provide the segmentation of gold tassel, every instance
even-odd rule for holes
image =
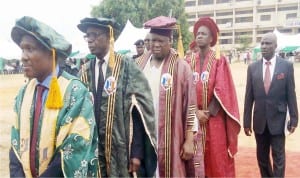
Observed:
[[[178,31],[178,40],[177,49],[179,56],[179,57],[183,59],[184,55],[184,50],[183,45],[181,32],[180,25],[177,25]]]
[[[220,59],[220,50],[219,39],[219,35],[217,32],[217,39],[215,48],[216,54],[216,59]]]
[[[110,32],[110,42],[109,57],[109,66],[112,70],[113,69],[115,62],[114,46],[114,39],[113,28],[109,25],[108,25]]]
[[[53,63],[52,76],[53,74],[50,84],[49,91],[46,103],[46,107],[50,109],[58,109],[62,108],[63,104],[62,98],[58,81],[56,74],[56,65],[55,61],[56,57],[56,53],[55,49],[52,49]]]

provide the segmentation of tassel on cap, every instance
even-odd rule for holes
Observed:
[[[180,58],[183,58],[184,56],[184,50],[183,45],[181,32],[180,25],[177,25],[178,33],[178,39],[177,50]]]
[[[216,59],[220,59],[220,51],[219,38],[219,33],[217,33],[216,44],[215,48],[216,54]]]
[[[55,49],[52,49],[53,63],[52,75],[53,74],[50,84],[48,96],[46,102],[46,107],[50,109],[58,109],[62,108],[63,104],[62,98],[58,81],[56,74],[56,63],[55,61],[56,57],[56,53]]]
[[[109,67],[112,68],[114,67],[115,61],[114,46],[114,35],[112,26],[108,25],[110,32],[110,42],[109,57]]]

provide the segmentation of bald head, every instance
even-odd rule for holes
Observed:
[[[269,33],[265,34],[262,38],[261,43],[261,52],[264,59],[269,60],[273,58],[275,54],[275,51],[277,47],[277,38],[275,34],[273,33]]]
[[[277,45],[277,37],[274,33],[270,32],[268,33],[267,33],[262,37],[262,41],[264,39],[268,39],[272,41]]]

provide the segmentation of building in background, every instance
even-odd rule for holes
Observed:
[[[195,21],[204,16],[208,16],[215,19],[220,29],[220,38],[221,50],[230,50],[240,48],[243,40],[248,40],[249,44],[249,47],[253,47],[260,43],[261,38],[265,33],[270,32],[277,28],[279,32],[289,34],[295,34],[300,33],[300,0],[185,0],[185,10],[188,16],[188,21],[192,29],[192,27]]]

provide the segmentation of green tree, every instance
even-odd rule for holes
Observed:
[[[237,41],[240,45],[240,48],[239,46],[238,50],[243,51],[250,47],[251,41],[252,41],[251,36],[247,35],[243,35],[239,37]]]
[[[189,26],[187,22],[187,18],[184,9],[184,0],[164,0],[166,1],[160,0],[103,0],[100,4],[93,7],[91,14],[94,17],[101,17],[114,18],[121,26],[122,30],[128,19],[137,27],[141,28],[146,21],[152,18],[163,15],[163,16],[167,16],[171,15],[177,19],[177,23],[180,24],[183,42],[184,48],[187,49],[190,41],[192,37],[191,32],[187,31]],[[174,44],[177,44],[176,36],[175,37]],[[176,32],[175,35],[178,35]]]

